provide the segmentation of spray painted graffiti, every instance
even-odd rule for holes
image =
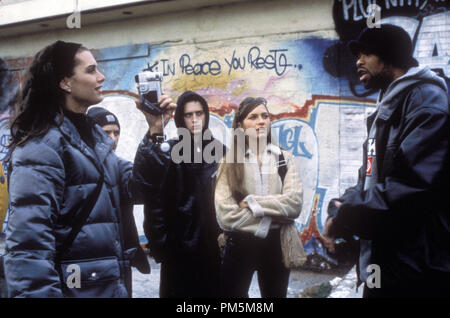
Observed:
[[[327,217],[326,204],[330,199],[341,194],[341,186],[350,186],[354,184],[356,177],[355,172],[361,163],[360,152],[360,146],[365,139],[364,126],[365,119],[374,109],[373,101],[322,95],[313,95],[312,99],[308,100],[301,106],[293,106],[293,111],[272,114],[272,132],[275,140],[284,148],[294,154],[302,181],[304,196],[304,201],[301,215],[297,220],[297,225],[301,232],[301,238],[306,246],[316,246],[322,235],[323,225]],[[117,91],[106,91],[107,96],[102,103],[103,106],[116,114],[122,126],[121,140],[117,149],[117,155],[132,161],[141,137],[146,133],[147,128],[143,115],[135,108],[134,101],[138,96],[133,92]],[[210,104],[211,117],[210,124],[214,137],[223,142],[229,147],[231,122],[238,105],[231,105],[219,108]],[[176,137],[176,129],[172,119],[167,126],[168,138]],[[142,207],[135,207],[135,214],[138,220],[142,211]],[[339,166],[351,167],[343,172]],[[122,124],[133,122],[131,126]],[[342,133],[336,135],[337,130]]]
[[[389,22],[403,26],[410,34],[415,46],[414,54],[421,64],[428,65],[448,78],[449,72],[449,38],[444,36],[450,33],[448,2],[438,1],[364,1],[338,0],[334,2],[333,11],[338,38],[307,34],[288,35],[281,37],[233,40],[198,44],[175,45],[167,44],[151,46],[143,44],[107,48],[94,51],[100,68],[107,78],[103,85],[106,97],[102,105],[117,115],[123,129],[117,151],[118,155],[132,161],[139,143],[147,130],[145,118],[136,108],[134,102],[137,97],[134,76],[148,65],[164,73],[163,90],[175,100],[185,90],[193,90],[205,97],[209,103],[211,114],[210,125],[214,136],[221,140],[230,140],[225,137],[229,132],[235,111],[242,100],[249,96],[266,98],[271,115],[273,134],[281,146],[292,153],[295,157],[303,185],[304,201],[301,215],[296,221],[308,253],[321,239],[323,226],[327,217],[326,208],[331,198],[338,197],[349,187],[355,184],[362,157],[361,146],[366,136],[364,121],[374,110],[376,91],[366,91],[358,80],[353,58],[345,46],[346,42],[355,38],[366,22],[363,9],[369,4],[376,3],[382,7],[382,22]],[[9,62],[19,71],[24,70],[25,58]],[[174,137],[176,132],[173,120],[168,125],[169,137]],[[139,230],[142,235],[142,218],[137,217]],[[134,213],[141,213],[142,209],[137,207]]]
[[[225,57],[221,60],[217,60],[201,61],[197,62],[192,59],[190,54],[185,53],[180,56],[177,63],[165,58],[159,60],[153,63],[151,67],[156,67],[155,70],[163,72],[163,76],[175,75],[179,69],[182,74],[191,75],[208,75],[217,76],[225,72],[230,75],[233,70],[244,70],[261,69],[274,70],[277,76],[281,76],[286,73],[287,68],[294,66],[288,63],[286,52],[289,50],[285,49],[269,49],[267,54],[261,50],[259,46],[252,46],[245,55],[237,56],[235,49],[230,57]],[[161,70],[158,68],[161,64]]]
[[[411,8],[420,10],[424,10],[429,4],[444,4],[447,0],[385,0],[381,1],[371,0],[338,0],[342,5],[342,12],[343,16],[346,21],[352,20],[354,21],[358,21],[362,19],[367,19],[371,13],[366,9],[372,4],[376,4],[381,7],[382,10],[389,10],[392,8],[398,8],[403,10]]]
[[[3,161],[8,155],[9,151],[7,147],[9,143],[10,132],[9,127],[10,115],[12,110],[12,106],[16,100],[18,87],[18,81],[15,72],[11,72],[11,66],[7,62],[0,58],[0,164],[2,164],[6,176],[7,176],[8,168],[7,163]],[[3,232],[6,227],[7,217],[3,226]]]
[[[361,162],[359,148],[364,138],[364,120],[367,109],[372,106],[374,101],[340,97],[342,83],[332,78],[323,68],[316,56],[322,56],[334,39],[307,37],[303,39],[287,40],[273,40],[256,43],[229,43],[226,50],[223,46],[187,47],[165,45],[149,47],[145,44],[99,50],[95,52],[100,68],[107,78],[103,85],[106,97],[102,105],[117,115],[122,127],[121,139],[116,154],[132,161],[139,143],[147,130],[145,118],[136,108],[137,91],[133,77],[148,64],[163,68],[165,73],[163,85],[165,92],[175,99],[185,90],[194,90],[208,99],[211,112],[210,126],[215,137],[221,140],[228,134],[235,111],[242,100],[248,96],[261,96],[266,98],[272,115],[274,137],[278,139],[281,146],[294,154],[302,181],[304,192],[304,201],[301,215],[297,220],[303,242],[308,246],[320,240],[322,227],[326,218],[325,203],[341,193],[342,178],[351,183],[356,181],[356,171]],[[347,107],[358,110],[358,120],[354,121],[360,134],[351,131],[347,134],[358,146],[342,152],[347,128],[341,126],[342,117],[348,116],[341,111]],[[342,175],[340,163],[346,161],[345,167],[353,167],[351,173]],[[173,121],[168,124],[169,137],[173,137],[176,132]],[[142,218],[137,216],[139,230],[142,235]],[[135,214],[142,213],[142,207],[136,207]],[[338,153],[352,159],[336,157]]]
[[[375,4],[381,7],[381,23],[391,23],[402,27],[408,32],[413,42],[413,55],[418,61],[421,66],[428,66],[444,78],[450,83],[450,38],[447,36],[450,32],[450,2],[438,0],[370,0],[366,1],[358,0],[335,0],[333,7],[333,16],[337,32],[340,40],[329,47],[324,57],[324,66],[328,73],[339,78],[345,78],[348,82],[349,89],[354,96],[375,98],[376,91],[368,91],[360,84],[356,75],[355,59],[350,53],[346,46],[349,41],[356,38],[359,33],[366,25],[366,19],[369,15],[367,8],[370,4]],[[342,66],[336,69],[335,59],[338,55]]]
[[[3,162],[7,156],[9,152],[8,148],[7,147],[9,143],[10,136],[9,125],[10,118],[9,114],[4,116],[0,117],[0,161]]]

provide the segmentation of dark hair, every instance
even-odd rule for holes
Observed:
[[[180,95],[177,101],[177,106],[174,117],[175,124],[177,128],[182,128],[180,127],[186,128],[184,120],[184,109],[186,104],[193,101],[199,102],[201,105],[205,114],[204,130],[208,129],[209,123],[209,109],[208,104],[204,98],[200,95],[192,91],[187,91]]]
[[[32,62],[25,75],[23,86],[19,94],[19,99],[14,110],[14,115],[11,125],[11,142],[8,147],[13,150],[18,146],[25,143],[32,138],[46,133],[54,123],[55,117],[59,112],[60,116],[57,125],[59,125],[64,121],[63,109],[65,102],[65,93],[59,86],[60,81],[65,77],[69,77],[74,74],[73,70],[77,64],[75,57],[76,53],[88,50],[80,44],[60,41],[57,41],[52,44],[39,51],[34,57]]]
[[[243,157],[248,147],[247,139],[246,142],[245,149],[238,149],[237,135],[234,133],[231,147],[234,158],[230,158],[233,162],[227,162],[228,157],[226,155],[219,169],[220,172],[217,181],[225,173],[227,177],[227,182],[233,197],[238,203],[245,198],[247,194],[243,191],[244,173],[244,168]],[[267,110],[267,102],[264,98],[258,97],[259,98],[247,97],[241,102],[237,111],[235,114],[232,125],[233,130],[241,129],[242,124],[245,119],[254,109],[260,105],[264,105]],[[267,144],[271,142],[271,131],[270,128],[267,137]]]

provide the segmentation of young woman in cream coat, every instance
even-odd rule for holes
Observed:
[[[290,271],[283,265],[280,236],[281,226],[293,223],[300,213],[302,204],[302,187],[298,177],[298,171],[293,157],[290,153],[271,143],[271,130],[270,115],[264,98],[248,98],[241,102],[233,122],[233,144],[219,168],[215,194],[215,205],[218,223],[225,233],[226,240],[221,269],[221,292],[223,297],[247,297],[253,274],[257,270],[261,297],[286,297]],[[284,173],[279,172],[284,165]],[[239,138],[244,134],[246,138]]]

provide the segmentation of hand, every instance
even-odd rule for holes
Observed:
[[[239,203],[239,207],[242,209],[249,208],[249,206],[247,202],[243,200]]]
[[[164,94],[159,97],[158,103],[160,108],[165,108],[164,115],[164,125],[163,127],[161,115],[155,116],[144,111],[141,107],[140,103],[136,101],[136,106],[144,115],[149,126],[150,134],[162,134],[164,126],[168,123],[173,113],[176,108],[176,104],[172,100],[171,98]]]
[[[227,234],[223,232],[218,236],[218,245],[221,251],[222,251],[226,244],[227,238]]]
[[[331,237],[329,234],[330,230],[333,225],[333,217],[332,219],[331,217],[327,219],[324,230],[323,234],[324,236],[324,242],[323,240],[324,245],[330,252],[334,252],[335,250],[335,238]],[[341,204],[339,201],[339,205]],[[335,203],[336,205],[338,204],[336,203]]]

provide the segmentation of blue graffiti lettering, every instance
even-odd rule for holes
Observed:
[[[225,115],[224,119],[224,123],[228,128],[232,128],[232,123],[234,116],[234,112],[233,115]]]
[[[231,71],[239,68],[243,70],[244,69],[246,65],[246,61],[245,57],[242,58],[242,62],[241,63],[241,58],[237,58],[235,57],[235,53],[236,51],[234,49],[233,54],[230,62],[227,58],[225,58],[225,62],[228,64],[229,68],[228,75],[230,75]]]
[[[170,61],[167,59],[161,59],[163,70],[163,76],[168,76],[170,73],[173,77],[175,74],[175,63],[172,63],[172,68],[171,66],[168,62]]]
[[[10,134],[6,133],[6,134],[1,135],[0,140],[0,161],[2,161],[8,156],[9,152],[9,148],[7,148],[8,145],[10,141]]]
[[[179,63],[182,73],[183,74],[192,75],[190,74],[199,75],[207,75],[209,74],[215,76],[219,75],[221,72],[221,66],[219,62],[215,60],[209,62],[199,63],[192,65],[190,56],[187,54],[183,54],[180,58]]]
[[[288,49],[277,49],[269,50],[267,55],[262,53],[260,47],[254,46],[247,51],[247,56],[238,57],[235,49],[230,58],[224,58],[224,61],[228,67],[228,75],[230,75],[233,70],[260,69],[274,70],[278,76],[282,76],[288,67],[293,67],[300,71],[302,68],[301,64],[297,65],[289,64],[287,58]],[[221,74],[223,61],[222,64],[218,60],[214,60],[196,63],[191,62],[191,56],[187,53],[183,53],[178,60],[179,69],[181,69],[182,74],[191,75],[208,75],[217,76]],[[171,61],[170,59],[162,59],[158,62],[155,62],[154,67],[158,70],[158,63],[161,64],[163,75],[166,76],[170,75],[175,76],[177,69],[176,63]]]
[[[283,53],[288,51],[287,49],[283,49],[269,50],[270,53],[266,57],[261,56],[261,51],[259,47],[255,46],[249,50],[248,55],[248,62],[252,69],[253,68],[259,69],[264,68],[270,70],[274,69],[277,75],[280,76],[284,74],[287,68],[293,64],[288,64],[286,55],[287,54]]]
[[[342,4],[342,8],[344,20],[348,21],[350,17],[349,13],[353,10],[353,21],[358,21],[364,18],[368,18],[369,12],[366,11],[369,5],[377,4],[383,8],[381,9],[390,10],[391,8],[404,7],[415,7],[421,10],[425,8],[427,4],[432,1],[426,0],[406,0],[386,0],[382,1],[370,0],[339,0]],[[447,0],[434,0],[435,3],[444,2]]]
[[[305,143],[300,141],[302,126],[296,126],[291,128],[285,129],[285,125],[283,124],[278,127],[279,129],[279,140],[280,146],[287,150],[291,150],[293,155],[296,156],[307,157],[305,158],[312,159],[312,154],[305,148]]]

